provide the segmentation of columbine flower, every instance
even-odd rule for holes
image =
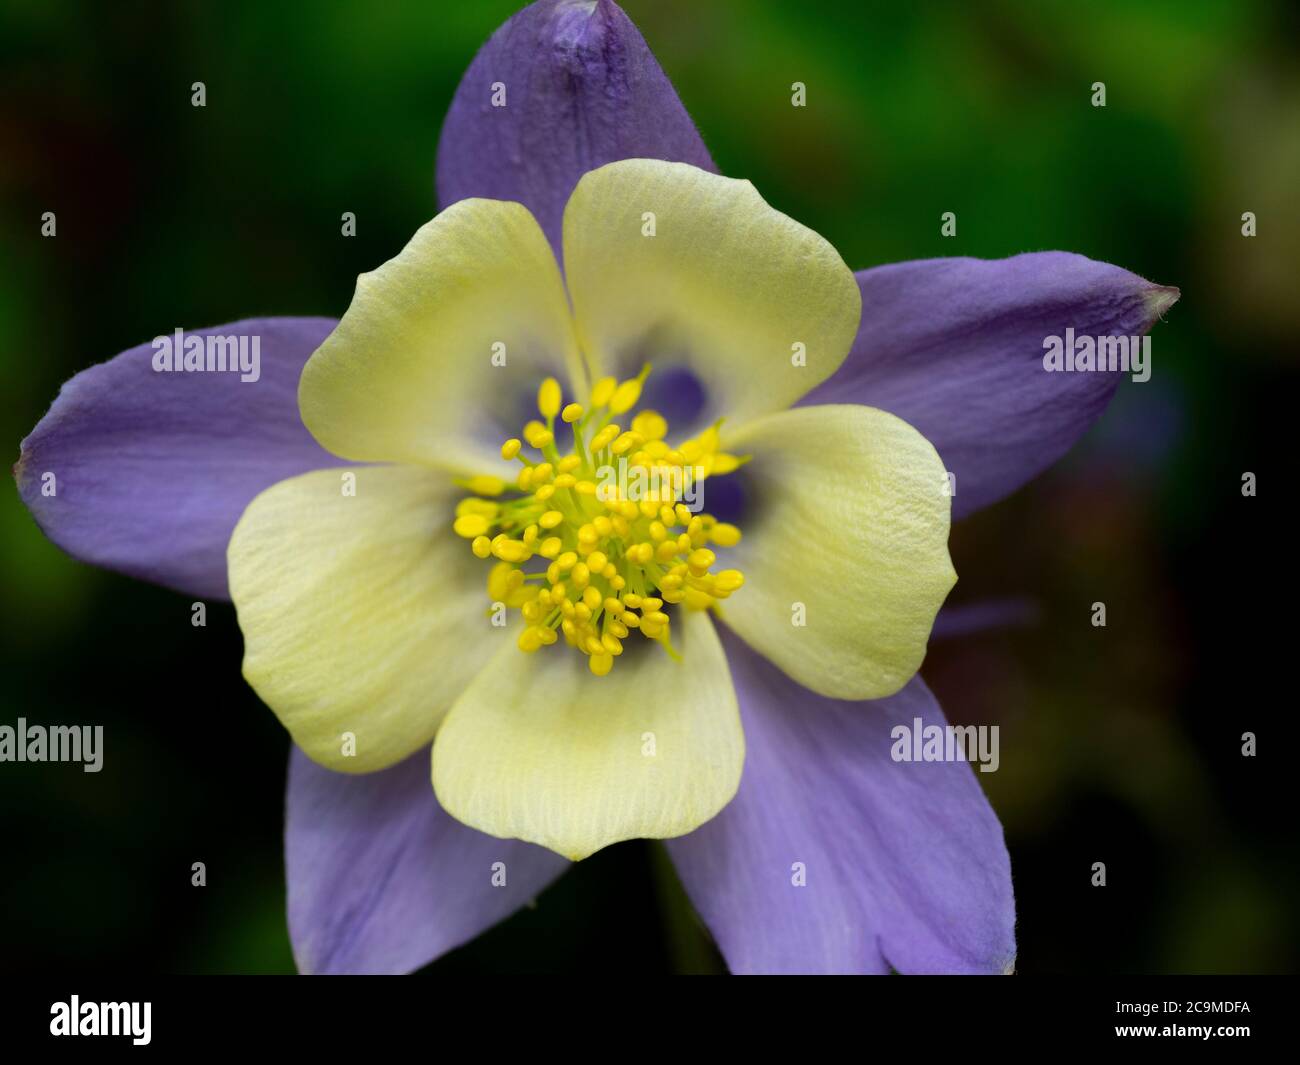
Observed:
[[[438,180],[443,209],[393,261],[362,277],[343,320],[257,319],[198,333],[261,337],[261,376],[153,373],[147,344],[74,377],[23,446],[16,474],[23,497],[48,536],[75,556],[204,597],[233,597],[246,643],[244,674],[294,736],[286,809],[290,931],[301,968],[311,971],[409,971],[473,936],[537,894],[568,863],[620,839],[664,837],[687,889],[734,971],[1006,971],[1014,957],[1011,875],[1000,828],[967,764],[892,762],[890,729],[944,718],[917,673],[936,612],[955,580],[946,547],[949,520],[1003,497],[1060,457],[1107,405],[1116,375],[1043,373],[1044,336],[1142,334],[1178,295],[1117,268],[1063,253],[916,262],[851,274],[827,241],[767,206],[750,184],[719,177],[689,118],[635,28],[611,1],[542,0],[513,17],[478,54],[459,88],[441,138]],[[608,472],[620,463],[657,483],[637,493]]]

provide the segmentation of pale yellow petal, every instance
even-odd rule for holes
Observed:
[[[727,450],[754,454],[745,474],[752,481],[755,500],[744,522],[744,537],[723,561],[744,571],[746,584],[722,605],[723,619],[739,635],[801,684],[823,695],[845,699],[874,699],[894,693],[920,668],[934,618],[956,579],[947,548],[951,504],[945,468],[931,444],[907,423],[884,411],[853,405],[802,407],[753,421],[725,439]]]
[[[457,202],[420,229],[400,254],[372,272],[359,276],[353,301],[337,327],[305,365],[298,398],[304,423],[324,447],[349,460],[431,464],[481,473],[515,472],[500,460],[501,431],[516,435],[517,397],[535,395],[540,380],[551,374],[581,381],[581,363],[558,265],[538,224],[526,208],[517,203],[474,199]],[[489,413],[504,419],[495,426],[484,422]]]
[[[716,815],[735,794],[742,769],[744,746],[735,693],[720,642],[707,615],[678,613],[673,638],[683,660],[673,661],[657,646],[634,635],[608,675],[594,678],[584,657],[563,645],[526,655],[513,648],[504,650],[455,703],[438,734],[433,749],[433,784],[442,807],[462,822],[494,836],[534,841],[576,861],[609,844],[631,837],[665,838],[685,834]]]
[[[234,530],[228,551],[230,589],[245,642],[244,676],[310,757],[335,771],[367,772],[393,764],[431,740],[446,710],[497,647],[512,642],[504,629],[491,627],[482,569],[467,563],[465,542],[450,531],[457,491],[439,473],[410,466],[320,470],[280,482],[254,498]],[[355,478],[355,495],[345,494],[349,476]]]
[[[643,358],[672,360],[680,354],[706,386],[713,414],[737,421],[785,408],[833,373],[847,354],[858,327],[861,300],[856,280],[833,247],[824,238],[767,205],[749,182],[725,178],[682,163],[637,159],[612,163],[583,175],[565,210],[563,234],[565,269],[581,341],[594,380],[608,373],[635,372]]]

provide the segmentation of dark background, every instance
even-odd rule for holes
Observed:
[[[1297,969],[1293,551],[1294,445],[1300,166],[1300,23],[1288,2],[865,4],[776,0],[630,0],[625,4],[680,92],[723,172],[752,179],[769,202],[825,235],[855,269],[899,259],[1065,248],[1118,264],[1184,294],[1154,335],[1153,380],[1123,387],[1107,416],[1067,460],[1023,491],[953,530],[957,601],[1018,596],[1034,605],[1036,623],[934,644],[923,671],[954,721],[1001,724],[1001,770],[980,777],[1007,830],[1019,903],[1020,972],[1277,972]],[[0,0],[0,427],[13,455],[68,376],[159,333],[265,314],[342,314],[357,274],[391,257],[435,210],[432,176],[438,129],[461,72],[514,3],[82,3]],[[190,626],[190,599],[75,563],[47,543],[12,491],[0,507],[0,722],[103,723],[108,755],[98,776],[71,765],[0,765],[0,960],[6,969],[289,972],[281,843],[286,734],[240,678],[241,640],[229,605],[210,605],[207,628]],[[436,971],[715,971],[720,965],[656,844],[618,844],[574,868],[531,908],[433,966]],[[44,210],[58,213],[58,238],[39,236]],[[957,212],[958,237],[940,237],[939,215]],[[808,107],[790,107],[791,82],[808,84]],[[1109,886],[1089,886],[1092,862],[1107,862]],[[207,863],[208,887],[190,887],[191,862]],[[1259,735],[1258,757],[1241,757],[1241,732]],[[341,212],[357,213],[357,237],[340,237]],[[1241,497],[1244,471],[1259,476],[1259,498]],[[1240,215],[1255,211],[1260,235],[1242,238]],[[207,83],[207,108],[189,105],[193,81]],[[1107,83],[1107,107],[1090,106],[1092,82]],[[1095,600],[1107,602],[1107,628],[1089,624]]]

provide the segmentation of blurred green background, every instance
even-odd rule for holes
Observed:
[[[954,721],[1001,724],[1002,769],[980,777],[1006,828],[1018,895],[1021,972],[1294,971],[1298,954],[1293,718],[1290,525],[1263,510],[1293,470],[1300,231],[1300,8],[1281,2],[878,3],[770,0],[628,0],[625,4],[678,89],[724,173],[751,178],[770,202],[825,235],[855,269],[899,259],[1070,249],[1182,288],[1182,299],[1156,331],[1153,381],[1122,387],[1108,415],[1064,464],[953,532],[958,601],[1023,596],[1035,604],[1036,624],[934,644],[923,671]],[[84,3],[0,0],[0,433],[13,454],[68,376],[161,332],[264,314],[342,314],[358,274],[391,257],[434,211],[433,170],[439,124],[463,69],[515,3]],[[211,607],[207,629],[190,627],[188,598],[77,564],[44,540],[12,490],[0,508],[0,721],[103,722],[110,750],[104,771],[0,764],[0,907],[5,968],[273,972],[292,970],[283,914],[282,795],[288,738],[239,677],[241,643],[231,607]],[[434,966],[435,971],[716,971],[721,965],[654,844],[620,844],[579,865],[529,909]],[[190,888],[190,862],[207,862],[209,887]],[[40,238],[44,210],[58,212],[58,239]],[[1240,496],[1242,472],[1258,474],[1260,498]],[[940,213],[957,212],[958,237],[940,237]],[[1089,887],[1092,862],[1107,862],[1109,886]],[[207,109],[189,106],[192,81],[207,83]],[[808,107],[790,107],[791,82],[807,83]],[[358,215],[357,238],[340,238],[342,211]],[[1093,601],[1108,602],[1108,627],[1090,626]],[[1245,730],[1259,734],[1258,757],[1240,756]],[[1242,238],[1240,215],[1257,213],[1258,237]],[[1106,82],[1107,107],[1090,106],[1094,81]]]

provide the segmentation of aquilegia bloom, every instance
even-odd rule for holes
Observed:
[[[361,279],[343,320],[257,319],[188,335],[260,337],[260,375],[169,371],[147,344],[76,376],[23,445],[16,475],[24,499],[49,537],[76,556],[200,596],[233,598],[246,643],[244,675],[292,733],[286,836],[290,934],[303,971],[410,971],[469,939],[534,896],[574,860],[623,838],[664,838],[686,888],[733,971],[1005,972],[1014,964],[1014,905],[1002,830],[965,762],[893,762],[891,728],[944,717],[917,674],[935,615],[955,580],[947,550],[949,520],[1003,497],[1059,458],[1107,406],[1117,374],[1044,372],[1043,337],[1143,334],[1178,295],[1118,268],[1064,253],[914,262],[852,274],[826,240],[769,207],[748,183],[722,178],[641,36],[611,0],[540,0],[503,25],[469,67],[444,126],[437,165],[441,212],[391,261]],[[181,339],[177,362],[201,372],[213,346]]]

